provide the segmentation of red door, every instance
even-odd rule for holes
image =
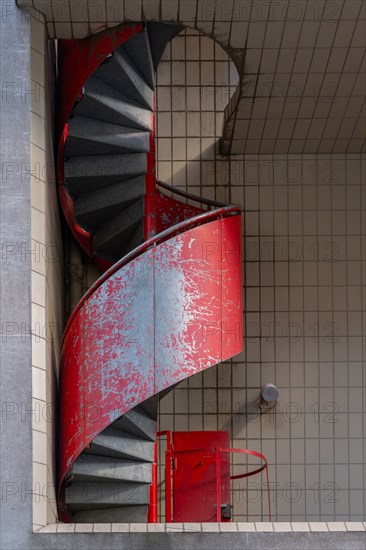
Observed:
[[[230,464],[229,453],[225,452],[217,454],[215,448],[229,448],[229,433],[225,431],[195,431],[191,432],[173,432],[173,514],[174,522],[205,522],[230,521]],[[219,513],[217,516],[217,501],[220,497]],[[221,464],[217,465],[217,456],[219,456]],[[221,468],[221,476],[218,472]],[[217,477],[221,477],[221,481]]]

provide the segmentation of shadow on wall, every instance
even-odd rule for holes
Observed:
[[[202,151],[202,153],[184,163],[175,163],[171,168],[158,170],[159,178],[179,188],[203,198],[225,203],[230,203],[230,165],[229,160],[220,156],[214,154],[215,148],[219,146],[219,140],[216,140],[215,144]],[[202,160],[202,158],[208,158],[211,160]],[[210,150],[210,155],[205,154]]]

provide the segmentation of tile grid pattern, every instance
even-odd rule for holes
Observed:
[[[162,523],[156,524],[129,524],[125,523],[105,524],[50,524],[38,530],[39,533],[130,533],[193,532],[213,532],[217,533],[240,532],[256,533],[269,532],[292,532],[296,533],[303,532],[313,533],[320,532],[364,532],[366,528],[365,522],[276,522],[272,523],[260,522],[237,522],[235,523],[194,523],[166,524]]]
[[[269,457],[272,503],[278,521],[305,520],[360,520],[366,508],[364,500],[364,457],[365,350],[364,336],[365,322],[366,200],[364,155],[268,155],[205,159],[204,125],[197,125],[203,114],[216,128],[209,144],[212,151],[217,150],[223,107],[221,102],[212,102],[208,112],[206,103],[195,101],[192,119],[188,99],[205,70],[207,38],[202,37],[200,51],[195,33],[191,31],[177,38],[167,50],[158,74],[158,170],[160,178],[194,193],[240,204],[245,208],[244,246],[245,250],[245,304],[246,347],[242,355],[187,381],[164,399],[161,408],[161,429],[230,429],[233,447],[254,448]],[[263,480],[250,478],[250,483],[236,482],[233,499],[236,520],[256,520],[267,517]],[[270,414],[259,416],[256,403],[262,383],[273,382],[281,389],[280,403]],[[191,51],[201,52],[200,68],[196,68],[196,80],[191,78]],[[174,74],[178,74],[186,89],[181,105]],[[232,92],[229,76],[233,72],[222,69],[220,75],[226,75],[226,88]],[[243,467],[234,462],[233,474],[241,473]],[[197,149],[190,155],[193,139],[197,139]],[[180,114],[186,107],[182,125],[178,123]],[[224,63],[224,53],[220,53],[220,62]],[[162,491],[162,511],[165,497]]]
[[[363,6],[358,2],[351,14],[348,3],[339,2],[335,7],[335,11],[330,18],[331,3],[317,3],[318,13],[292,23],[291,27],[287,24],[293,7],[290,3],[283,5],[284,18],[279,17],[274,21],[251,22],[248,32],[248,48],[246,56],[246,67],[241,94],[241,106],[236,114],[233,138],[233,152],[258,153],[287,153],[360,152],[364,146],[365,88],[364,77],[365,45],[360,33]]]
[[[57,383],[57,372],[60,340],[63,324],[63,291],[62,250],[61,233],[54,175],[52,109],[50,102],[52,86],[48,73],[48,56],[45,25],[35,14],[31,19],[31,80],[27,89],[31,99],[31,216],[32,250],[22,252],[32,256],[32,393],[33,399],[32,410],[24,413],[32,415],[33,453],[33,519],[34,529],[56,520],[57,514],[55,494],[55,483],[56,479],[54,467],[56,463],[55,446],[55,415]]]
[[[227,112],[233,123],[227,129],[225,144],[235,154],[266,154],[353,153],[366,152],[364,129],[366,117],[365,104],[366,80],[365,36],[366,0],[317,0],[310,2],[251,0],[246,1],[236,0],[82,0],[18,0],[18,5],[31,6],[45,13],[50,38],[84,38],[90,34],[126,21],[152,20],[157,21],[178,21],[215,37],[222,46],[231,50],[241,69],[245,50],[245,71],[241,81],[239,107],[237,112]]]
[[[163,180],[167,178],[175,185],[185,188],[190,192],[197,194],[197,186],[206,198],[228,199],[228,163],[227,158],[215,159],[218,152],[218,139],[222,126],[222,112],[237,84],[238,76],[234,66],[227,63],[227,54],[210,39],[192,31],[186,31],[186,35],[192,37],[186,42],[184,35],[179,36],[167,48],[159,67],[158,76],[159,95],[157,104],[158,118],[159,178]],[[211,194],[216,191],[216,196]]]

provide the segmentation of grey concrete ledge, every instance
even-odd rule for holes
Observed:
[[[46,533],[50,534],[83,533],[201,533],[294,533],[366,533],[366,522],[260,522],[256,523],[234,522],[232,523],[173,523],[143,524],[139,523],[91,524],[50,524],[35,531],[35,533],[41,534]]]
[[[237,550],[315,550],[365,550],[366,536],[365,526],[362,522],[296,523],[283,522],[275,523],[241,523],[227,524],[214,523],[156,524],[114,524],[94,525],[70,524],[66,527],[61,524],[47,525],[34,534],[26,547],[30,550],[73,550],[77,548],[86,548],[90,550],[99,550],[104,547],[110,550],[124,549],[133,550],[170,550],[175,547],[181,550],[191,550],[195,547],[199,550],[220,550],[224,549]],[[16,545],[17,549],[24,548]]]

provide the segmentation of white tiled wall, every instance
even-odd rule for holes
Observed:
[[[271,1],[267,0],[40,0],[17,0],[24,6],[32,5],[45,15],[50,38],[83,38],[102,29],[116,26],[122,22],[153,21],[182,24],[213,37],[225,48],[230,48],[241,70],[245,56],[245,65],[237,95],[239,114],[235,100],[226,111],[225,150],[238,154],[287,154],[358,153],[366,151],[365,134],[365,34],[366,4],[364,0]]]
[[[60,336],[63,324],[63,275],[62,246],[54,170],[53,147],[53,102],[52,81],[49,69],[45,24],[34,16],[31,20],[31,80],[28,92],[31,97],[31,169],[32,249],[32,326],[33,430],[33,523],[35,528],[54,522],[57,515],[54,484],[56,459],[55,454],[55,424],[56,390]]]
[[[244,244],[245,349],[241,355],[183,383],[161,402],[160,429],[185,430],[229,429],[233,446],[263,452],[269,460],[272,509],[274,521],[361,520],[366,511],[365,489],[366,317],[366,165],[364,155],[240,156],[228,158],[220,157],[218,147],[224,108],[236,85],[236,73],[226,54],[209,39],[190,31],[186,36],[178,36],[167,49],[158,71],[158,174],[161,179],[199,195],[240,204],[244,212]],[[259,476],[233,482],[234,520],[241,521],[266,519],[267,510],[265,478]],[[275,411],[260,416],[256,403],[261,385],[268,382],[276,384],[281,392]],[[235,459],[233,474],[243,473],[244,461]]]
[[[269,459],[273,520],[360,520],[366,511],[364,498],[365,478],[364,416],[366,343],[365,338],[366,228],[365,157],[361,155],[220,157],[218,146],[222,128],[223,111],[237,84],[237,73],[226,53],[209,39],[188,30],[187,36],[178,36],[167,49],[159,68],[158,81],[158,176],[197,195],[240,204],[244,208],[245,282],[245,350],[243,354],[182,384],[161,402],[160,428],[177,430],[226,429],[230,431],[233,446],[261,451]],[[32,232],[34,249],[33,262],[33,325],[38,332],[33,339],[34,399],[40,413],[34,416],[34,480],[35,486],[34,527],[53,522],[56,515],[53,488],[53,432],[48,418],[57,367],[59,335],[54,334],[55,326],[62,327],[62,262],[51,261],[55,257],[62,259],[54,173],[43,168],[53,162],[49,106],[43,95],[47,80],[46,45],[43,24],[32,19],[32,78],[35,92],[32,96]],[[238,521],[266,519],[265,479],[255,478],[233,482],[234,519]],[[260,417],[255,403],[262,383],[274,382],[280,389],[279,405],[272,413]],[[97,270],[89,264],[84,273],[84,288],[88,288],[98,275]],[[236,460],[232,473],[241,473],[244,462]]]

